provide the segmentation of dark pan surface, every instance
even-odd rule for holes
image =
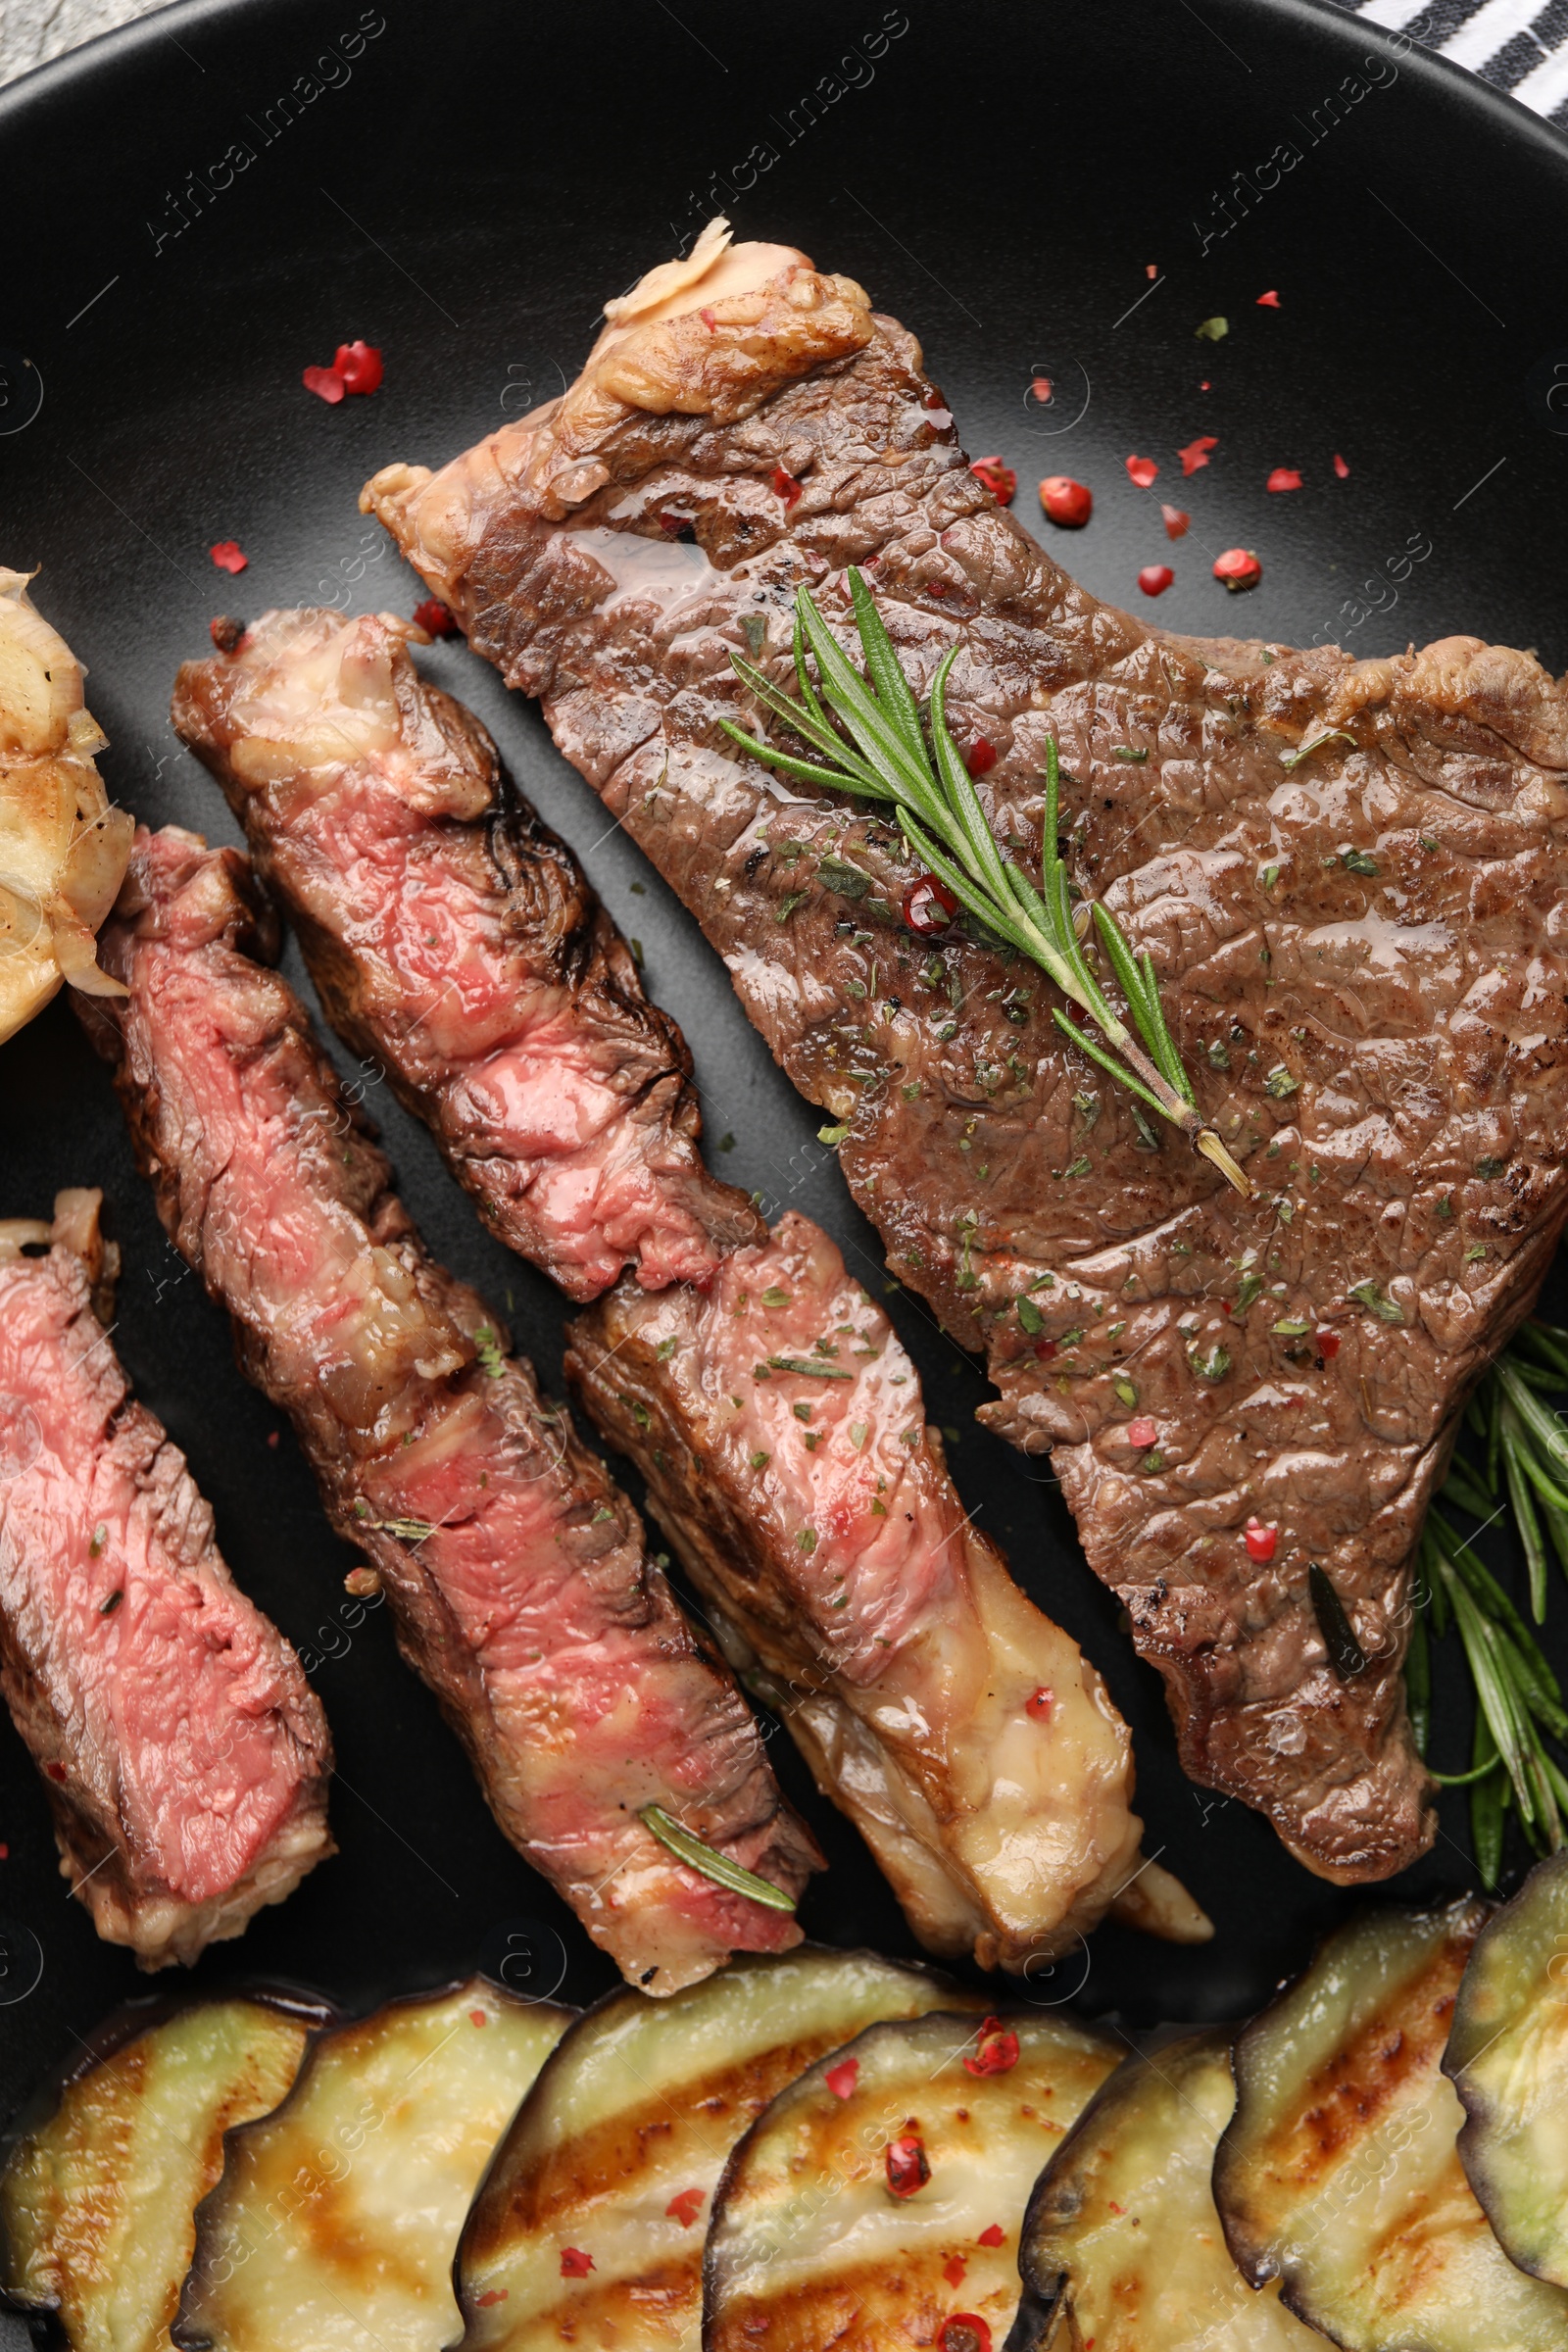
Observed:
[[[1000,451],[1022,476],[1018,513],[1042,534],[1033,482],[1065,469],[1097,490],[1093,527],[1054,546],[1097,593],[1134,601],[1140,564],[1174,563],[1162,621],[1387,650],[1464,628],[1568,661],[1559,574],[1568,443],[1545,396],[1568,343],[1548,274],[1568,201],[1568,147],[1522,110],[1368,26],[1304,0],[930,5],[738,9],[710,0],[575,8],[472,0],[456,9],[194,0],[97,45],[0,97],[10,214],[0,325],[10,382],[0,419],[0,563],[43,565],[36,600],[89,665],[111,788],[142,817],[236,837],[218,794],[168,728],[170,681],[217,613],[311,600],[410,612],[421,593],[355,508],[361,481],[393,457],[439,463],[575,372],[601,302],[724,208],[744,234],[798,242],[917,330],[973,456]],[[102,1183],[125,1258],[118,1341],[135,1385],[189,1453],[235,1574],[307,1653],[338,1743],[337,1858],[195,1972],[205,1985],[277,1975],[357,2006],[488,1963],[520,1989],[589,1999],[612,1972],[493,1827],[452,1740],[374,1611],[360,1622],[293,1438],[232,1366],[225,1324],[162,1238],[105,1078],[63,1001],[0,1054],[1,1214],[43,1212],[59,1184]],[[1253,2005],[1350,1903],[1291,1863],[1261,1821],[1184,1783],[1154,1676],[1135,1663],[1047,1474],[972,1425],[986,1382],[903,1293],[890,1301],[954,1447],[956,1481],[1032,1592],[1083,1641],[1135,1728],[1149,1837],[1220,1923],[1211,1948],[1188,1954],[1108,1930],[1033,1996],[1152,2020],[1221,2018]],[[455,642],[423,658],[493,728],[523,788],[579,851],[616,918],[644,943],[652,991],[686,1026],[723,1173],[819,1218],[880,1286],[877,1244],[693,926],[551,747],[537,714]],[[64,1891],[35,1775],[8,1726],[0,1735],[1,2103],[7,2107],[138,1984]],[[431,1247],[492,1294],[550,1381],[559,1375],[563,1307],[547,1284],[488,1241],[428,1142],[377,1088],[368,1098]],[[773,1749],[834,1861],[804,1908],[815,1936],[911,1950],[894,1900],[780,1737]],[[357,335],[384,348],[385,388],[331,411],[301,389],[300,370]],[[1472,1881],[1462,1791],[1449,1793],[1439,1847],[1398,1891],[1456,1889]],[[1231,608],[1207,565],[1237,542],[1262,554],[1263,589]],[[1457,1684],[1441,1692],[1437,1759],[1461,1760],[1469,1720]],[[1215,433],[1214,463],[1183,483],[1176,448]],[[1167,547],[1157,498],[1193,512],[1190,537]],[[206,551],[232,536],[251,565],[231,582]],[[1129,451],[1159,459],[1153,497],[1128,482]],[[1265,494],[1273,466],[1300,467],[1299,494]],[[1568,1596],[1556,1592],[1556,1656],[1568,1665]],[[1218,345],[1193,331],[1216,313],[1232,322]]]

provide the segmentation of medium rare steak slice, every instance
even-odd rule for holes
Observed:
[[[264,613],[228,655],[183,665],[173,694],[173,724],[221,783],[266,879],[296,923],[311,971],[332,1023],[359,1053],[381,1061],[400,1100],[429,1125],[494,1232],[581,1301],[599,1295],[628,1263],[647,1287],[710,1278],[720,1249],[762,1230],[748,1198],[706,1173],[697,1147],[701,1121],[683,1040],[644,996],[633,961],[569,853],[517,797],[481,723],[415,670],[405,642],[423,633],[387,615],[346,621],[329,610]]]
[[[842,1163],[904,1279],[926,1294],[956,1337],[986,1349],[1002,1396],[989,1420],[1029,1450],[1050,1446],[1096,1571],[1123,1597],[1140,1648],[1165,1675],[1188,1771],[1264,1810],[1306,1865],[1341,1882],[1387,1876],[1433,1838],[1427,1780],[1410,1743],[1400,1686],[1413,1544],[1464,1396],[1532,1300],[1568,1210],[1563,935],[1568,696],[1529,656],[1460,637],[1390,659],[1170,637],[1075,587],[973,477],[912,336],[800,257],[744,248],[627,298],[570,391],[432,475],[392,466],[364,496],[507,680],[542,698],[557,741],[697,913],[759,1026],[800,1088],[850,1124]],[[746,650],[786,687],[794,593],[809,584],[848,652],[858,654],[844,583],[849,564],[863,565],[903,662],[922,689],[954,647],[948,708],[998,833],[1038,857],[1045,746],[1054,736],[1065,771],[1060,837],[1082,894],[1102,895],[1153,964],[1200,1107],[1252,1178],[1246,1202],[1079,1056],[1054,1028],[1044,976],[957,927],[933,946],[898,919],[912,865],[888,823],[849,798],[790,785],[737,750],[718,722],[772,725],[736,684],[729,656]],[[1326,1637],[1310,1591],[1313,1565],[1327,1578],[1363,1655]],[[1254,1516],[1275,1540],[1255,1560],[1243,1535]]]
[[[65,1876],[104,1939],[130,1947],[142,1969],[194,1962],[208,1943],[240,1935],[258,1908],[280,1899],[334,1848],[325,1820],[332,1748],[322,1712],[290,1644],[235,1586],[214,1541],[213,1518],[180,1453],[152,1413],[135,1401],[94,1303],[107,1306],[96,1191],[59,1194],[53,1225],[19,1219],[0,1224],[0,1690],[44,1777]]]
[[[1119,1907],[1158,1933],[1197,1934],[1201,1917],[1161,1871],[1138,1862],[1128,1735],[1075,1645],[1016,1592],[992,1545],[970,1533],[923,1416],[917,1375],[825,1236],[796,1215],[769,1245],[760,1216],[686,1151],[677,1177],[703,1231],[752,1243],[723,1266],[711,1310],[683,1289],[654,1326],[638,1316],[634,1282],[577,1335],[584,1400],[606,1433],[639,1462],[739,1656],[767,1668],[821,1785],[866,1831],[923,1939],[938,1949],[1023,1956],[1066,1940],[1132,1883]],[[511,789],[493,811],[494,755],[475,720],[421,680],[408,653],[408,623],[317,612],[264,615],[225,656],[184,665],[174,692],[174,723],[218,774],[303,937],[340,1030],[401,1070],[406,1100],[441,1133],[456,1172],[508,1165],[504,1093],[467,1076],[486,1048],[485,1008],[503,1006],[516,971],[555,969],[547,1016],[526,1025],[526,1093],[575,1095],[583,1054],[603,1039],[596,969],[616,962],[627,1007],[665,1047],[664,1068],[686,1066],[679,1033],[642,1002],[630,957],[565,845],[550,842],[545,887],[526,894],[507,888],[508,848],[542,831]],[[619,1191],[640,1205],[663,1200],[664,1124],[617,1115]],[[559,1273],[562,1253],[538,1216],[502,1225],[514,1249]],[[598,944],[598,964],[552,963],[563,904]],[[452,742],[472,746],[485,795],[453,791]],[[451,1001],[454,1015],[410,1050],[410,1010]],[[858,1659],[840,1657],[847,1625],[876,1624]],[[899,1624],[883,1627],[892,1580],[900,1585]],[[441,1113],[456,1096],[466,1106],[452,1138]],[[811,1375],[772,1378],[793,1351]],[[782,1415],[786,1446],[763,1427]],[[838,1459],[858,1427],[856,1459]]]
[[[808,1834],[782,1802],[750,1715],[727,1670],[699,1644],[647,1553],[637,1513],[549,1405],[479,1298],[429,1259],[391,1187],[386,1160],[346,1109],[341,1086],[292,991],[257,957],[276,948],[246,859],[172,827],[139,840],[105,952],[128,998],[94,1009],[94,1039],[111,1061],[138,1152],[172,1239],[232,1317],[242,1367],[295,1422],[335,1528],[374,1561],[392,1604],[400,1644],[464,1741],[499,1824],[630,1977],[665,1992],[705,1976],[733,1950],[778,1950],[800,1939],[793,1918],[676,1861],[639,1816],[658,1804],[722,1856],[795,1895],[817,1857]]]
[[[567,1370],[599,1427],[645,1471],[654,1507],[717,1620],[731,1657],[786,1721],[825,1792],[858,1824],[927,1948],[1019,1973],[1094,1926],[1106,1909],[1154,1933],[1197,1942],[1212,1930],[1170,1875],[1139,1859],[1129,1737],[1093,1666],[1015,1587],[998,1550],[966,1519],[945,1468],[939,1436],[924,1423],[918,1379],[895,1333],[817,1226],[790,1211],[767,1241],[731,1253],[706,1297],[685,1286],[651,1298],[627,1280],[573,1324]]]

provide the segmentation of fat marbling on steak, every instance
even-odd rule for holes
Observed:
[[[1205,1941],[1212,1927],[1176,1879],[1140,1853],[1129,1734],[1092,1662],[1014,1584],[1000,1553],[964,1511],[946,1468],[940,1435],[926,1424],[917,1374],[892,1328],[821,1228],[790,1211],[763,1242],[732,1251],[706,1295],[685,1284],[651,1298],[627,1279],[572,1324],[566,1371],[600,1429],[644,1470],[652,1504],[754,1689],[782,1714],[821,1787],[860,1829],[926,1948],[1020,1973],[1068,1947],[1105,1914],[1174,1941]]]
[[[410,1106],[429,1121],[455,1173],[487,1189],[497,1232],[581,1296],[618,1266],[613,1237],[643,1236],[636,1268],[576,1328],[569,1369],[597,1425],[637,1463],[734,1664],[764,1683],[824,1790],[866,1836],[925,1944],[1017,1967],[1060,1949],[1109,1908],[1155,1933],[1198,1938],[1208,1924],[1158,1864],[1141,1860],[1128,1731],[1078,1646],[1016,1591],[997,1550],[967,1521],[926,1419],[915,1369],[825,1233],[792,1214],[771,1238],[746,1199],[703,1169],[683,1040],[644,999],[634,964],[575,860],[509,786],[484,730],[414,665],[408,622],[320,612],[265,614],[217,654],[180,669],[173,721],[225,788],[266,876],[300,932],[336,1027],[361,1051],[385,1061]],[[586,1135],[531,1184],[515,1138],[524,1127]],[[671,1150],[669,1103],[679,1105],[681,1150]]]
[[[258,1908],[283,1898],[309,1870],[335,1850],[325,1821],[332,1749],[322,1711],[288,1642],[235,1585],[215,1544],[213,1517],[181,1454],[153,1414],[133,1399],[104,1321],[106,1257],[96,1190],[60,1193],[52,1225],[21,1218],[0,1224],[0,1690],[44,1778],[65,1876],[104,1939],[128,1946],[143,1969],[194,1962],[208,1943],[240,1935]]]
[[[1075,586],[974,478],[913,335],[790,250],[724,246],[718,232],[618,304],[576,384],[443,468],[386,467],[363,497],[507,680],[541,699],[556,740],[697,914],[758,1025],[798,1086],[850,1125],[841,1162],[899,1272],[988,1363],[1002,1395],[984,1418],[1030,1451],[1050,1447],[1094,1568],[1125,1602],[1140,1650],[1163,1672],[1190,1775],[1263,1809],[1303,1863],[1346,1883],[1388,1876],[1430,1843],[1436,1824],[1402,1700],[1411,1553],[1464,1396],[1534,1298],[1566,1214],[1563,936],[1568,697],[1529,656],[1459,637],[1390,659],[1168,636]],[[956,927],[934,948],[898,919],[912,861],[875,808],[784,783],[722,734],[722,717],[764,725],[729,665],[746,649],[787,687],[793,596],[807,584],[853,656],[849,564],[863,565],[901,658],[921,690],[956,647],[948,708],[960,745],[995,749],[979,790],[1000,835],[1037,856],[1048,738],[1064,765],[1060,835],[1079,890],[1102,897],[1154,966],[1201,1108],[1251,1176],[1245,1202],[1174,1139],[1163,1138],[1055,1032],[1044,976]],[[1329,1577],[1367,1662],[1342,1680],[1311,1602],[1309,1567]],[[1273,1558],[1254,1564],[1242,1540],[1250,1517],[1278,1532]]]
[[[819,1856],[775,1786],[756,1726],[727,1669],[698,1642],[646,1550],[637,1513],[540,1393],[483,1300],[429,1257],[394,1193],[386,1159],[354,1118],[297,997],[262,957],[276,953],[276,923],[242,857],[173,827],[139,837],[103,954],[128,993],[82,1015],[114,1071],[140,1162],[154,1182],[166,1230],[231,1316],[241,1366],[294,1421],[335,1528],[379,1570],[405,1656],[431,1688],[466,1747],[499,1825],[629,1976],[662,1993],[703,1978],[734,1950],[778,1950],[800,1940],[794,1918],[676,1862],[639,1816],[658,1803],[706,1843],[795,1895]]]
[[[264,613],[226,654],[182,665],[173,695],[173,724],[221,783],[269,887],[284,901],[331,1022],[357,1051],[382,1064],[402,1102],[428,1124],[494,1233],[582,1301],[599,1295],[629,1262],[647,1287],[710,1278],[721,1248],[762,1230],[747,1196],[709,1177],[699,1154],[700,1114],[680,1033],[643,995],[632,958],[569,853],[517,796],[481,722],[415,670],[406,641],[424,632],[385,614],[353,619],[320,609]]]

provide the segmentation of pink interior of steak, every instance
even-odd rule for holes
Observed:
[[[91,1311],[88,1270],[72,1250],[61,1248],[0,1264],[0,1623],[6,1698],[48,1783],[69,1868],[105,1931],[152,1958],[191,1958],[190,1914],[207,1908],[214,1922],[243,1882],[265,1872],[270,1849],[290,1832],[289,1883],[331,1849],[323,1821],[330,1748],[320,1709],[287,1642],[232,1583],[214,1544],[211,1514],[179,1454],[151,1413],[131,1401],[109,1336]]]
[[[766,1243],[732,1252],[706,1298],[684,1289],[649,1298],[625,1284],[573,1325],[569,1368],[597,1421],[644,1467],[656,1506],[740,1655],[755,1663],[831,1797],[860,1826],[923,1940],[1021,1970],[1093,1925],[1136,1871],[1140,1825],[1130,1808],[1132,1774],[1127,1731],[1075,1642],[1029,1604],[963,1511],[924,1419],[915,1370],[890,1327],[818,1227],[788,1213]],[[1156,1872],[1139,1924],[1197,1940],[1207,1924],[1172,1881]]]
[[[555,738],[698,914],[757,1023],[801,1089],[851,1124],[842,1163],[904,1279],[926,1294],[956,1337],[986,1347],[1003,1397],[986,1418],[1026,1448],[1051,1446],[1094,1567],[1126,1602],[1140,1647],[1166,1674],[1188,1771],[1265,1809],[1302,1861],[1335,1879],[1379,1878],[1410,1861],[1435,1831],[1400,1694],[1411,1551],[1457,1407],[1535,1292],[1564,1219],[1563,835],[1568,700],[1530,657],[1460,638],[1388,660],[1168,637],[1076,588],[971,474],[915,341],[843,282],[789,267],[736,308],[700,301],[593,363],[565,396],[435,474],[389,466],[365,495],[510,681],[543,697]],[[955,649],[949,707],[959,745],[996,751],[979,789],[998,835],[1037,858],[1047,739],[1062,755],[1061,843],[1080,892],[1104,898],[1154,967],[1201,1108],[1251,1177],[1243,1202],[1062,1040],[1045,977],[961,932],[918,943],[897,919],[913,862],[883,817],[830,792],[792,786],[736,752],[717,722],[763,723],[729,665],[745,650],[786,690],[794,592],[810,584],[845,649],[857,654],[844,573],[861,564],[917,693]],[[1309,1597],[1314,1563],[1337,1592],[1368,1663],[1342,1680]],[[1255,1563],[1242,1539],[1250,1517],[1275,1530],[1273,1559]],[[695,544],[664,548],[672,514]]]
[[[580,1299],[598,1295],[629,1262],[647,1287],[709,1278],[721,1246],[758,1228],[745,1198],[706,1176],[696,1145],[701,1123],[684,1049],[673,1027],[645,1003],[634,965],[566,852],[516,801],[481,724],[416,674],[406,650],[410,623],[315,611],[264,613],[229,655],[183,665],[174,695],[174,723],[221,782],[268,880],[292,913],[333,1021],[363,1053],[384,1061],[395,1087],[429,1124],[496,1233]]]
[[[295,1418],[338,1530],[362,1545],[382,1571],[406,1654],[433,1686],[468,1748],[501,1825],[630,1973],[665,1990],[705,1974],[731,1949],[775,1949],[799,1938],[793,1920],[674,1862],[637,1816],[659,1802],[707,1842],[795,1893],[815,1856],[807,1833],[782,1804],[750,1715],[727,1673],[701,1651],[644,1548],[638,1516],[537,1391],[481,1300],[429,1260],[393,1194],[385,1160],[345,1109],[340,1086],[285,982],[240,950],[254,939],[244,859],[172,829],[137,840],[128,891],[105,948],[130,996],[96,1019],[171,1233],[235,1319],[245,1365]]]

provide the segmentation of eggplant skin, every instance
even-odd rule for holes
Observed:
[[[49,2314],[70,2352],[170,2352],[170,2331],[196,2238],[195,2209],[220,2177],[225,2132],[270,2110],[286,2095],[302,2062],[312,2028],[325,2022],[321,2007],[257,1995],[158,2005],[167,2012],[150,2023],[131,2014],[95,2037],[92,2057],[67,2075],[53,2108],[16,2135],[0,2183],[0,2212],[6,2242],[4,2288],[7,2301],[30,2314]]]
[[[1517,1894],[1480,1934],[1461,1982],[1444,2066],[1467,2113],[1457,2147],[1466,2178],[1500,2245],[1519,2270],[1568,2289],[1568,1849],[1540,1862]]]
[[[1286,2306],[1348,2352],[1561,2352],[1568,2343],[1568,2295],[1510,2264],[1466,2181],[1455,2145],[1464,2111],[1442,2067],[1459,1984],[1491,1907],[1467,1897],[1435,1911],[1382,1909],[1364,1915],[1329,1938],[1308,1970],[1240,2034],[1232,2052],[1238,2090],[1236,2112],[1217,2147],[1213,2193],[1233,2255],[1254,2286],[1278,2278]]]
[[[1282,2305],[1276,2281],[1255,2293],[1240,2273],[1226,2245],[1211,2189],[1213,2150],[1236,2103],[1228,2034],[1214,2032],[1168,2042],[1153,2054],[1129,2056],[1092,2101],[1036,2184],[1018,2252],[1024,2293],[1004,2352],[1045,2352],[1045,2347],[1094,2343],[1097,2352],[1190,2352],[1204,2344],[1241,2352],[1306,2352],[1321,2339]]]

